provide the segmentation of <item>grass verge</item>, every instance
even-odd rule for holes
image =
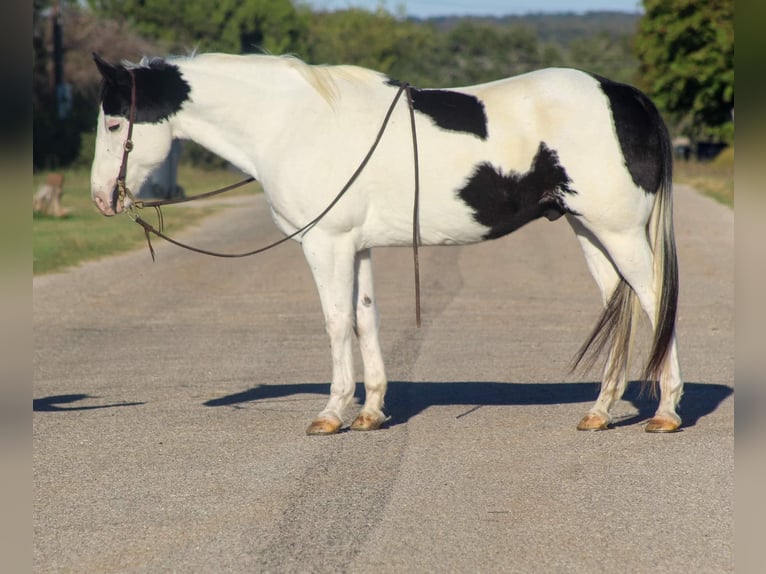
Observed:
[[[62,206],[70,211],[66,217],[56,218],[35,215],[32,222],[33,238],[33,274],[40,274],[63,270],[89,260],[126,251],[145,244],[145,237],[141,228],[125,216],[107,218],[101,215],[92,204],[90,196],[89,171],[82,169],[63,171],[65,179]],[[202,193],[238,180],[238,175],[224,171],[208,171],[181,165],[177,178],[189,196]],[[193,225],[220,208],[201,201],[200,207],[168,208],[164,210],[166,230],[171,235],[186,227]],[[251,185],[227,194],[253,194],[258,188]],[[35,189],[45,181],[46,173],[34,175],[33,180]],[[155,210],[147,210],[146,219],[151,221]]]
[[[734,147],[729,147],[723,151],[713,161],[699,162],[695,160],[686,161],[676,160],[674,166],[674,180],[679,183],[686,184],[711,197],[723,204],[732,207],[734,202]]]

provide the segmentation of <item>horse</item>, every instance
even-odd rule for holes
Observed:
[[[538,218],[565,219],[573,229],[601,295],[603,312],[575,359],[575,365],[606,353],[600,393],[577,425],[578,430],[604,430],[613,425],[609,410],[625,391],[635,319],[645,312],[654,334],[641,379],[660,390],[656,414],[643,426],[647,432],[674,432],[682,425],[676,410],[683,390],[676,343],[678,268],[673,226],[672,153],[667,127],[650,99],[636,88],[575,69],[549,68],[487,83],[452,89],[423,89],[408,86],[381,73],[359,67],[310,65],[293,56],[204,54],[180,57],[144,58],[138,63],[110,63],[93,54],[102,78],[95,153],[91,177],[92,201],[105,217],[130,210],[133,200],[117,192],[121,185],[136,189],[166,157],[174,138],[191,139],[261,182],[275,226],[300,244],[317,286],[333,357],[330,400],[305,431],[311,436],[338,433],[356,389],[351,347],[357,337],[363,361],[365,401],[350,430],[378,430],[387,419],[383,410],[387,381],[378,335],[379,319],[374,290],[371,250],[378,246],[461,245],[499,238]],[[317,222],[356,167],[377,134],[380,143],[345,195]],[[413,216],[413,170],[418,170],[419,207]],[[382,135],[376,132],[387,108],[391,118]],[[397,103],[394,98],[406,86],[410,97]],[[417,135],[417,155],[413,157],[413,129]]]

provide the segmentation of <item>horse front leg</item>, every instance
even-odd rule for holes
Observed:
[[[387,386],[387,380],[378,336],[379,328],[379,318],[374,290],[371,255],[370,249],[358,253],[356,257],[356,287],[354,296],[356,316],[356,327],[364,368],[365,401],[361,412],[351,425],[351,430],[378,430],[386,418],[382,409]]]
[[[331,236],[318,229],[313,229],[303,240],[302,247],[312,272],[319,294],[324,315],[326,331],[330,339],[332,359],[332,378],[329,402],[307,429],[307,434],[313,435],[335,434],[343,425],[343,413],[353,398],[355,386],[353,366],[352,344],[354,336],[353,292],[354,288],[355,256],[355,248],[352,238],[348,236]]]

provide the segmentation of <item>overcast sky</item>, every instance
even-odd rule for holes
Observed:
[[[447,15],[486,15],[497,16],[541,12],[581,12],[604,10],[627,12],[639,12],[643,10],[640,0],[475,0],[303,0],[308,4],[318,9],[331,10],[353,7],[360,7],[373,10],[382,4],[387,10],[396,13],[403,4],[407,15],[418,17],[425,17]]]

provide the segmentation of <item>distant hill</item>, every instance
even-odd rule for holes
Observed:
[[[641,14],[609,11],[595,11],[582,14],[574,13],[536,13],[516,16],[494,17],[466,17],[450,16],[429,18],[425,20],[414,20],[433,24],[438,29],[446,31],[467,20],[500,26],[521,26],[534,29],[539,40],[566,46],[573,40],[604,33],[614,36],[632,36],[636,31]]]

